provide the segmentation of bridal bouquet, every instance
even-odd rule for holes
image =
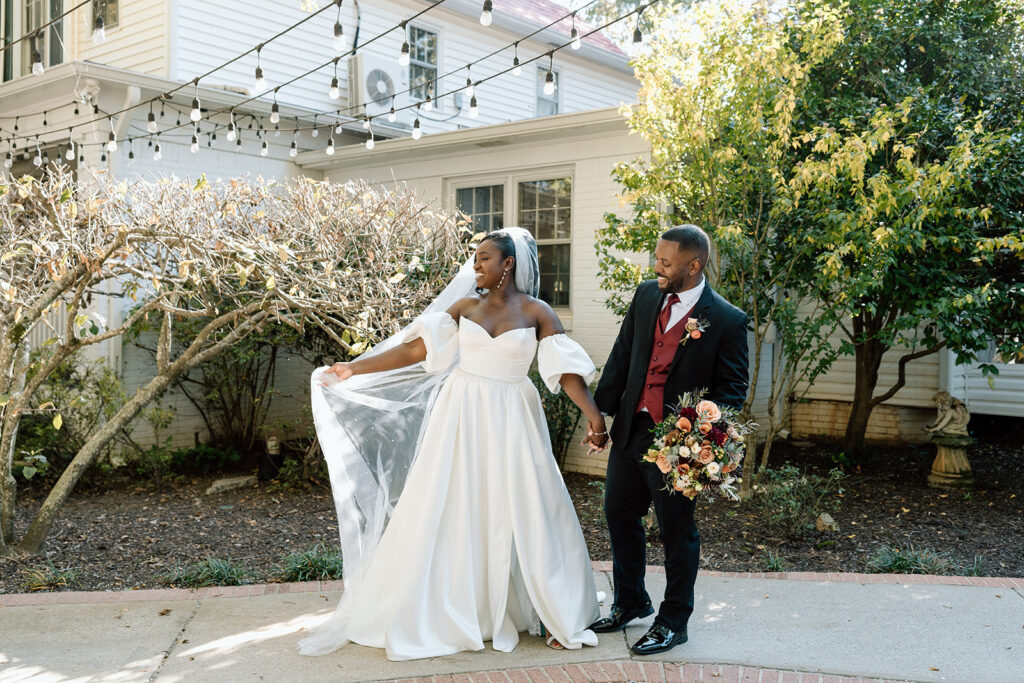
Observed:
[[[739,481],[740,469],[744,454],[744,437],[756,428],[756,423],[739,421],[735,409],[719,406],[710,400],[701,400],[701,394],[687,393],[680,397],[680,406],[655,427],[655,440],[643,460],[656,464],[663,474],[668,492],[679,492],[692,499],[701,494],[710,499],[716,491],[738,501],[734,484]]]

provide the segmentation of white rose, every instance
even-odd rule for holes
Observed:
[[[721,468],[718,462],[712,462],[707,464],[705,468],[708,473],[710,477],[717,478],[720,472]]]
[[[699,444],[695,444],[689,448],[690,452],[693,456],[694,456],[698,455],[701,451]]]
[[[693,484],[693,488],[697,491],[701,491],[703,489],[703,485],[698,482],[694,482]]]

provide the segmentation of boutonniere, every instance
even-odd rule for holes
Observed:
[[[691,339],[697,340],[701,337],[703,332],[707,330],[710,324],[708,320],[695,318],[692,317],[687,319],[685,324],[686,336],[681,340],[680,345],[683,345]]]

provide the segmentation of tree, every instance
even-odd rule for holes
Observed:
[[[756,470],[767,465],[773,440],[786,421],[787,397],[799,380],[811,379],[827,366],[833,354],[826,340],[833,319],[808,296],[799,297],[797,282],[807,277],[792,257],[794,227],[789,216],[792,205],[784,200],[796,160],[792,141],[801,133],[793,114],[807,87],[810,70],[830,57],[843,38],[839,13],[816,3],[795,3],[779,15],[767,15],[763,7],[737,2],[700,3],[682,15],[659,13],[644,53],[633,60],[641,86],[637,107],[625,111],[630,127],[650,144],[650,162],[639,159],[618,165],[613,176],[623,185],[622,199],[631,203],[634,215],[626,220],[609,213],[597,243],[603,288],[610,291],[609,306],[621,313],[628,304],[627,296],[650,269],[633,263],[622,252],[651,253],[659,234],[671,223],[692,222],[711,232],[717,249],[711,275],[717,288],[750,315],[753,338],[751,387],[742,410],[749,419],[758,385],[769,385],[760,465],[754,460],[754,440],[749,440],[744,488],[748,490]],[[771,353],[770,376],[762,377],[762,356]]]
[[[854,0],[833,5],[843,9],[846,39],[842,49],[816,67],[795,116],[810,133],[799,140],[804,160],[791,187],[800,206],[792,214],[816,249],[793,245],[802,270],[811,274],[805,291],[828,305],[843,322],[841,352],[855,357],[856,381],[844,445],[850,453],[862,447],[871,410],[904,387],[908,363],[948,347],[956,352],[958,362],[970,362],[994,338],[1004,351],[1019,350],[1022,329],[1021,247],[1024,206],[1021,142],[1024,137],[1024,39],[1021,0],[961,0],[957,2],[905,0]],[[893,351],[897,354],[898,375],[894,385],[877,390],[881,360]]]
[[[362,183],[337,184],[299,180],[291,184],[231,181],[213,188],[203,179],[193,185],[168,180],[153,184],[109,181],[77,187],[70,173],[56,168],[43,182],[28,177],[0,184],[0,460],[0,554],[24,555],[38,552],[65,499],[105,445],[176,379],[271,323],[287,324],[301,333],[318,328],[340,348],[356,354],[392,331],[432,298],[465,257],[464,230],[451,214],[430,211],[407,195],[386,193]],[[19,421],[39,387],[62,362],[86,346],[117,338],[147,317],[158,328],[154,376],[89,436],[55,483],[24,536],[16,540],[13,525],[16,489],[11,466]],[[92,298],[103,295],[136,303],[120,321],[104,320],[89,308]],[[177,323],[200,319],[207,320],[188,345],[173,345]],[[35,360],[29,363],[29,346],[48,333]],[[52,425],[60,430],[62,420],[58,411]]]
[[[580,10],[580,16],[595,28],[607,26],[601,31],[621,47],[628,49],[632,46],[634,29],[639,27],[643,35],[649,35],[654,28],[653,12],[648,13],[643,10],[651,4],[650,0],[598,0],[585,4]],[[658,13],[663,15],[669,12],[677,12],[691,4],[691,0],[660,0]],[[639,17],[634,16],[612,23],[619,18],[636,12],[640,10]],[[583,4],[582,2],[575,2],[572,6]]]

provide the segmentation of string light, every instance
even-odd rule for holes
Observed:
[[[280,114],[279,107],[278,103],[276,99],[277,90],[275,87],[274,96],[274,101],[271,108],[270,122],[275,124],[279,123],[280,119]]]
[[[147,128],[148,132],[153,133],[157,133],[158,127],[156,120],[155,115],[152,109],[152,103],[150,106],[150,110],[147,117]]]
[[[339,80],[337,72],[337,67],[339,58],[334,58],[334,74],[329,91],[329,99],[335,100],[339,99],[340,95]]]
[[[129,151],[128,158],[130,162],[133,162],[135,157],[133,149],[133,140],[129,138]]]
[[[153,160],[159,162],[162,158],[161,146],[158,140],[154,147]]]
[[[35,39],[32,40],[32,73],[35,75],[40,76],[44,74],[44,70],[42,62],[42,57],[40,51],[36,48]],[[41,39],[41,34],[39,36]]]
[[[234,112],[233,108],[229,114],[229,122],[227,128],[227,132],[226,137],[229,142],[235,141],[236,135],[236,128],[234,120]]]
[[[69,135],[69,146],[65,154],[65,159],[68,161],[73,161],[75,157],[75,145],[73,139],[72,140]]]
[[[37,139],[36,148],[36,154],[33,159],[33,166],[39,167],[42,165],[43,161],[39,144]]]
[[[466,96],[471,97],[475,96],[475,87],[473,81],[471,77],[471,68],[472,64],[468,64],[466,68],[467,72],[466,86],[465,88],[466,92]]]
[[[518,46],[519,42],[517,40],[514,44],[514,51],[513,68],[512,72],[513,76],[520,76],[522,72],[520,61],[518,54]]]
[[[256,47],[257,65],[255,69],[255,76],[254,85],[256,92],[262,93],[268,89],[267,84],[261,64],[261,52],[263,45],[262,43]]]
[[[395,109],[393,105],[392,105],[387,115],[388,122],[393,123],[395,122],[397,117]]]
[[[572,50],[580,50],[582,43],[579,32],[576,26],[576,14],[574,11],[572,17],[571,41],[570,45]]]
[[[108,140],[105,147],[107,151],[111,152],[115,152],[117,149],[117,143],[115,138],[115,134],[113,130],[113,123],[112,119],[108,119],[111,125],[111,131],[108,135]]]
[[[362,128],[365,130],[370,130],[371,126],[371,119],[369,118],[364,118],[362,124]]]
[[[191,137],[191,141],[190,148],[191,153],[196,154],[199,150],[199,144],[197,135],[194,132]]]
[[[549,67],[545,79],[545,83],[543,87],[543,92],[547,95],[553,95],[555,91],[555,80],[553,72],[553,52],[549,52]]]
[[[9,150],[5,155],[4,164],[4,168],[8,169],[12,168],[13,164],[13,158],[12,154]]]
[[[421,125],[419,115],[419,107],[417,104],[417,112],[413,127],[412,136],[413,140],[419,140],[422,135]]]
[[[429,85],[426,90],[426,97],[423,103],[423,108],[427,111],[433,111],[433,102],[430,94]]]
[[[335,50],[340,51],[344,49],[343,27],[340,21],[340,16],[342,0],[335,0],[338,8],[338,14],[333,29],[333,46]]]
[[[202,117],[199,100],[197,97],[194,97],[192,101],[191,111],[189,117],[191,121],[195,122],[199,122]]]
[[[469,114],[470,118],[477,118],[479,113],[477,98],[473,96],[470,101]]]
[[[101,11],[98,11],[99,8],[94,8],[95,15],[93,27],[92,40],[93,44],[100,44],[104,43],[106,39],[105,30],[105,23]]]
[[[367,137],[365,145],[367,150],[373,150],[375,145],[374,138],[372,130],[368,130]]]
[[[268,156],[269,151],[268,148],[268,144],[266,139],[263,139],[261,146],[260,155],[264,157]]]
[[[313,128],[311,132],[311,136],[315,138],[319,136],[319,131],[316,123],[317,117],[318,116],[314,115],[313,124]]]
[[[297,145],[297,141],[293,140],[290,147],[289,154],[290,158],[295,158],[298,152]]]
[[[493,20],[492,15],[492,0],[484,0],[483,7],[479,20],[481,25],[486,27],[491,25]]]
[[[408,41],[408,33],[406,27],[406,21],[403,20],[400,24],[404,37],[404,39],[398,61],[400,66],[408,66],[410,62],[410,45]]]
[[[328,156],[333,156],[335,152],[335,147],[333,137],[333,133],[328,140],[327,146],[325,151]]]
[[[640,7],[636,13],[636,24],[632,40],[634,49],[640,46],[643,40],[642,33],[640,27],[640,23],[642,12],[645,7]]]

